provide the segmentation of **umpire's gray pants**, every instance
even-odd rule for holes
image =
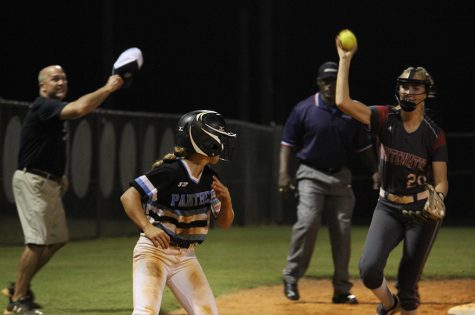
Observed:
[[[351,172],[346,167],[336,174],[329,174],[318,171],[306,165],[300,165],[297,170],[298,192],[297,221],[293,227],[289,251],[287,259],[287,264],[283,272],[284,279],[291,283],[296,283],[299,278],[303,277],[309,265],[312,256],[317,235],[321,222],[323,212],[329,229],[334,267],[333,284],[335,295],[346,293],[350,291],[352,284],[349,280],[348,268],[351,254],[351,221],[355,200],[351,185]]]

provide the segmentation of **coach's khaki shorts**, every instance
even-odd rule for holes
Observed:
[[[14,174],[12,182],[14,196],[25,239],[25,244],[30,244],[47,245],[68,242],[69,236],[65,214],[60,192],[61,186],[54,181],[46,179],[40,176],[20,170],[16,170]]]

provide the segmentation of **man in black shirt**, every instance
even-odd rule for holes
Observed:
[[[66,143],[67,136],[64,124],[66,120],[80,118],[93,111],[111,94],[122,87],[123,81],[119,75],[111,75],[104,86],[93,92],[85,95],[72,102],[64,102],[67,92],[67,76],[60,65],[52,65],[40,70],[38,78],[40,96],[33,102],[24,120],[21,133],[19,160],[19,166],[13,177],[12,183],[15,200],[25,239],[25,247],[19,262],[16,280],[10,287],[2,291],[8,295],[10,300],[6,310],[9,314],[23,314],[27,312],[41,314],[37,309],[41,307],[34,301],[33,293],[29,287],[32,279],[49,260],[69,239],[64,209],[61,198],[62,194],[67,188],[67,179],[63,176],[66,164]]]

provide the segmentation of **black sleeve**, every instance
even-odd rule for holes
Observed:
[[[143,201],[149,199],[156,200],[158,192],[165,187],[167,187],[173,183],[176,176],[176,173],[170,165],[164,164],[159,167],[145,174],[138,177],[131,182],[130,185],[138,190],[141,195]]]
[[[59,119],[59,116],[62,110],[66,105],[68,103],[53,99],[43,99],[42,103],[38,108],[38,114],[41,121],[46,121],[55,118]]]

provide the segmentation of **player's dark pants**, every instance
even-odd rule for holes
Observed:
[[[420,278],[425,263],[427,259],[441,224],[437,222],[432,222],[425,224],[418,223],[414,220],[403,215],[401,211],[403,206],[390,203],[379,199],[374,212],[362,255],[359,263],[360,275],[366,287],[370,289],[375,289],[380,287],[383,281],[383,274],[389,253],[403,240],[403,254],[400,263],[397,277],[398,297],[400,298],[401,306],[404,310],[415,310],[419,305],[419,296],[417,284]],[[412,204],[412,208],[421,208],[425,202],[425,199]]]

